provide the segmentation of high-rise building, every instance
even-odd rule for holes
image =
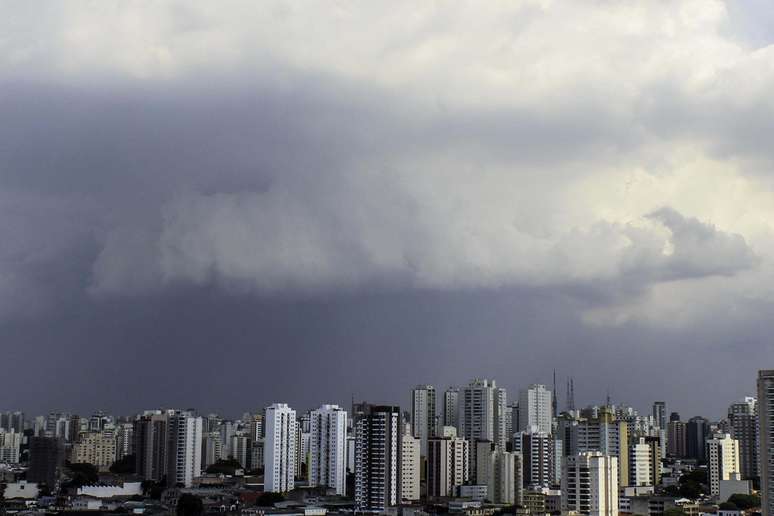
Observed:
[[[401,466],[401,500],[407,502],[413,502],[420,499],[420,455],[421,443],[420,439],[407,433],[401,436],[400,462]]]
[[[666,402],[662,401],[655,401],[653,405],[652,413],[654,421],[658,428],[666,430],[667,424],[667,417]]]
[[[562,476],[562,512],[571,511],[592,516],[615,516],[619,515],[617,458],[597,452],[586,452],[580,454],[567,457],[565,463]]]
[[[530,431],[534,428],[539,432],[550,434],[552,431],[552,392],[543,385],[535,384],[519,392],[519,431]]]
[[[355,507],[357,511],[381,513],[400,503],[400,408],[396,406],[381,406],[361,404],[355,428],[356,441],[355,460]]]
[[[476,379],[463,389],[459,401],[460,436],[474,443],[478,440],[492,441],[499,449],[506,450],[505,420],[506,394],[505,389],[498,388],[494,380]],[[475,482],[476,446],[471,444],[470,471],[470,479]]]
[[[420,439],[420,452],[422,456],[427,457],[427,444],[430,437],[437,435],[436,422],[436,393],[435,388],[431,385],[418,385],[412,391],[411,418],[411,432],[413,436]]]
[[[166,473],[167,482],[169,486],[181,485],[185,487],[191,487],[194,478],[201,476],[202,428],[202,417],[197,417],[187,411],[176,411],[168,415],[167,422]]]
[[[455,387],[450,387],[444,392],[443,399],[443,426],[448,426],[456,428],[459,432],[459,389]]]
[[[266,408],[265,418],[266,426],[266,434],[264,447],[265,479],[264,490],[268,492],[288,492],[294,488],[294,477],[296,465],[296,435],[297,431],[296,418],[296,412],[285,403],[277,403]]]
[[[346,411],[336,405],[322,405],[321,407],[311,412],[309,426],[310,430],[309,445],[310,462],[309,467],[309,483],[310,487],[319,486],[324,486],[334,489],[337,495],[346,495],[346,477],[347,415]]]
[[[202,441],[202,469],[205,470],[211,465],[216,463],[222,457],[222,446],[220,433],[216,431],[211,431],[203,434]]]
[[[646,436],[643,439],[650,449],[651,477],[656,485],[661,484],[662,472],[662,460],[663,456],[662,451],[664,447],[661,443],[661,436]]]
[[[571,447],[565,449],[565,456],[571,456],[579,453],[597,451],[617,458],[616,466],[619,476],[618,485],[627,485],[629,481],[629,427],[626,421],[616,420],[613,411],[608,407],[602,407],[595,414],[587,414],[594,417],[585,417],[577,420],[576,424],[569,426],[570,438],[564,442]]]
[[[251,444],[250,437],[242,433],[238,433],[232,437],[230,449],[231,449],[231,457],[239,463],[242,468],[248,468],[250,464],[250,454]]]
[[[136,467],[135,472],[145,480],[161,481],[166,473],[167,427],[167,415],[159,411],[144,415],[135,420],[133,433]]]
[[[462,485],[468,480],[469,470],[469,443],[465,439],[454,437],[434,437],[429,440],[428,449],[427,489],[429,497],[453,497],[458,486]]]
[[[758,454],[758,430],[757,399],[753,397],[746,397],[741,401],[730,405],[728,412],[728,419],[731,437],[739,441],[740,465],[742,479],[752,479],[758,477],[759,473]]]
[[[88,463],[94,465],[101,471],[107,471],[116,459],[116,437],[112,431],[92,431],[80,433],[78,440],[72,447],[71,454],[71,462],[76,463]]]
[[[520,454],[505,451],[490,441],[480,440],[475,443],[477,448],[476,457],[477,463],[476,467],[478,484],[487,486],[487,499],[493,503],[511,505],[522,499],[521,473],[517,472],[520,468]]]
[[[707,419],[703,417],[697,416],[690,419],[686,426],[686,447],[687,457],[696,460],[701,463],[706,462],[706,443],[709,432],[709,423]]]
[[[64,461],[64,446],[61,439],[54,437],[31,437],[29,440],[30,461],[27,473],[27,481],[32,482],[43,483],[53,489],[59,478]]]
[[[520,452],[523,458],[523,482],[525,486],[536,489],[547,488],[551,487],[556,477],[554,468],[555,454],[554,441],[549,433],[541,432],[520,432],[521,444],[518,448],[514,444],[514,451]]]
[[[714,496],[718,496],[720,491],[719,488],[721,480],[730,480],[736,477],[739,472],[739,443],[728,434],[717,435],[707,441],[707,450],[710,490],[710,494]]]
[[[759,428],[759,455],[762,516],[774,516],[774,370],[759,370],[757,384]]]
[[[651,445],[647,443],[644,437],[641,437],[631,444],[629,452],[629,486],[650,486],[654,485],[652,457]]]
[[[20,456],[23,434],[19,432],[10,431],[0,432],[0,462],[6,463],[15,464],[20,462]]]
[[[133,423],[127,422],[123,422],[116,426],[116,455],[117,459],[134,454],[134,434],[133,436],[134,428]]]
[[[687,457],[687,430],[686,423],[679,420],[670,419],[667,430],[667,454],[673,457],[682,458]]]
[[[0,430],[3,430],[7,433],[15,432],[16,433],[23,433],[25,422],[24,413],[19,411],[13,412],[6,412],[0,413]]]

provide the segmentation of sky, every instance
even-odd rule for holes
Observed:
[[[158,2],[0,0],[0,314],[0,410],[130,413],[156,407],[191,407],[235,415],[281,401],[303,410],[330,402],[348,405],[351,399],[407,405],[415,384],[463,385],[475,377],[495,378],[515,400],[519,389],[557,377],[560,409],[564,407],[566,379],[574,377],[576,404],[602,403],[607,395],[647,413],[653,400],[666,400],[669,411],[720,418],[732,401],[754,393],[756,370],[774,367],[774,43],[774,7],[769,1],[613,1],[409,2],[282,1]]]

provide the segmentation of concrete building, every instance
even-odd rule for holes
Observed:
[[[552,434],[552,392],[543,385],[538,384],[534,384],[519,392],[519,408],[518,431],[536,431],[548,434]]]
[[[428,449],[427,472],[427,495],[433,498],[454,496],[458,487],[467,482],[469,473],[469,443],[465,439],[454,437],[434,437],[429,440]]]
[[[565,458],[565,464],[562,476],[562,512],[571,511],[592,516],[617,516],[619,511],[618,494],[618,477],[617,458],[597,452],[587,452]]]
[[[629,427],[626,421],[617,420],[613,411],[608,407],[602,407],[591,417],[579,418],[574,424],[567,427],[571,437],[565,441],[565,446],[569,444],[570,448],[565,447],[565,457],[580,453],[597,451],[617,458],[617,469],[619,476],[619,485],[624,486],[629,483]]]
[[[173,486],[181,484],[185,487],[192,487],[193,479],[201,476],[202,428],[202,418],[185,411],[176,411],[167,417],[166,476],[168,485]]]
[[[355,425],[356,446],[355,455],[355,507],[358,512],[384,513],[388,508],[396,506],[400,503],[400,408],[396,406],[383,406],[360,404]]]
[[[481,440],[491,441],[502,450],[506,449],[505,421],[506,391],[497,387],[494,380],[476,379],[463,389],[459,401],[459,418],[460,422],[459,435],[472,443]],[[470,463],[471,471],[469,477],[472,482],[478,482],[475,477],[476,451],[475,445],[471,444],[471,451]]]
[[[515,439],[520,439],[520,447],[514,440],[514,452],[520,452],[523,458],[523,484],[531,489],[540,488],[547,488],[552,486],[556,477],[554,465],[555,461],[555,445],[551,435],[543,432],[521,432],[515,435]]]
[[[761,508],[763,516],[774,516],[774,370],[759,370],[757,382],[759,429],[759,451],[760,481],[762,504]]]
[[[160,481],[166,473],[167,427],[167,415],[157,410],[156,413],[143,415],[135,421],[133,433],[136,465],[136,473],[145,480]]]
[[[729,480],[740,474],[739,459],[739,446],[738,441],[734,439],[728,434],[717,435],[707,441],[708,470],[709,474],[710,492],[713,496],[719,496],[720,480]]]
[[[427,446],[429,438],[437,435],[436,421],[436,393],[435,388],[431,385],[418,385],[412,390],[411,411],[411,434],[420,440],[420,452],[423,457],[427,457]]]
[[[443,399],[443,426],[453,427],[459,431],[459,396],[460,390],[455,387],[450,387],[444,392]]]
[[[687,447],[686,443],[687,435],[687,428],[685,422],[677,420],[670,420],[667,429],[667,454],[672,457],[679,458],[685,458],[687,455]]]
[[[134,438],[133,434],[134,428],[133,423],[125,422],[116,426],[115,434],[116,436],[116,456],[118,460],[126,456],[134,454]]]
[[[757,399],[753,397],[746,397],[741,401],[730,405],[728,412],[729,432],[731,436],[739,442],[740,468],[742,479],[752,479],[758,477],[759,473],[758,454],[758,426]]]
[[[310,487],[319,486],[324,486],[334,489],[337,495],[346,495],[347,445],[347,412],[338,406],[326,404],[311,412],[309,424],[309,483]]]
[[[294,488],[296,461],[296,439],[297,435],[296,412],[285,403],[276,403],[266,408],[265,417],[265,425],[266,434],[264,446],[264,490],[268,492],[288,492]]]
[[[686,457],[694,459],[701,463],[706,462],[706,443],[709,433],[709,423],[707,419],[703,417],[697,416],[690,419],[686,426]]]
[[[0,432],[0,462],[15,464],[20,462],[20,454],[23,437],[22,433],[8,430],[10,431]]]
[[[629,486],[650,486],[654,485],[651,447],[642,437],[630,445],[629,466]]]
[[[94,465],[101,471],[108,471],[110,467],[117,459],[116,448],[116,437],[112,431],[98,431],[94,432],[86,432],[80,433],[78,440],[72,447],[70,460],[74,463],[88,463]]]
[[[653,405],[652,411],[652,415],[656,425],[659,429],[666,430],[667,426],[667,413],[666,402],[662,401],[656,401]]]
[[[478,440],[476,444],[477,449],[476,456],[477,463],[476,467],[478,483],[487,486],[487,498],[491,503],[512,505],[522,498],[522,488],[520,466],[521,455],[517,453],[507,452],[500,448],[490,441]]]
[[[216,463],[222,457],[222,446],[220,433],[216,431],[212,431],[203,434],[202,441],[202,469],[204,470],[211,465]]]
[[[409,434],[403,434],[401,437],[400,460],[401,476],[400,475],[401,491],[401,500],[404,502],[414,502],[420,500],[420,467],[421,443],[420,439]]]
[[[53,490],[57,483],[63,466],[65,457],[64,446],[63,440],[55,437],[30,437],[29,444],[30,461],[27,473],[27,480],[32,483],[45,484]]]

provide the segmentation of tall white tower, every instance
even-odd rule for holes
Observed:
[[[326,486],[335,489],[338,495],[346,495],[347,425],[347,412],[336,405],[322,405],[319,409],[312,411],[310,415],[310,427],[309,450],[310,455],[309,476],[310,487],[319,486]]]
[[[193,416],[190,412],[178,411],[168,416],[167,429],[167,448],[166,452],[167,460],[167,481],[170,486],[181,484],[187,487],[191,487],[193,479],[201,475],[202,429],[202,418]]]
[[[418,385],[412,391],[412,408],[411,415],[412,435],[420,440],[420,455],[426,457],[427,451],[428,438],[436,436],[436,393],[435,388],[431,385]]]
[[[266,408],[266,428],[264,458],[265,467],[264,490],[268,492],[286,492],[294,489],[294,476],[296,464],[296,412],[285,403],[276,403]]]
[[[532,431],[536,428],[538,432],[552,434],[552,392],[543,385],[535,384],[519,392],[519,431]]]

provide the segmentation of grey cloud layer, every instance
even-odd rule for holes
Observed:
[[[656,368],[666,349],[679,349],[669,372],[699,380],[702,373],[687,360],[705,353],[715,366],[740,348],[759,355],[769,352],[766,312],[774,301],[772,164],[774,49],[760,32],[749,38],[751,18],[722,3],[702,0],[668,4],[528,1],[506,5],[471,3],[442,8],[412,3],[330,5],[326,3],[172,2],[163,4],[10,2],[12,16],[0,18],[0,101],[0,333],[18,362],[32,361],[35,346],[52,376],[61,363],[83,372],[65,351],[77,349],[101,369],[83,377],[109,384],[121,371],[109,349],[137,368],[146,367],[150,385],[163,385],[165,370],[187,349],[199,379],[221,374],[205,404],[243,384],[272,352],[308,371],[317,361],[386,398],[397,395],[386,377],[372,382],[356,365],[391,350],[420,350],[417,362],[406,367],[405,381],[459,382],[459,375],[500,375],[512,387],[548,362],[575,368],[574,352],[613,370],[637,359]],[[615,374],[631,401],[643,402],[641,389]],[[484,351],[476,363],[458,363],[473,342]],[[347,399],[349,385],[328,388],[330,395]],[[302,385],[282,387],[310,404]],[[589,373],[588,395],[605,390]],[[142,353],[158,353],[158,363],[142,364]],[[132,403],[145,403],[156,387],[148,387]],[[694,395],[686,389],[675,394],[685,404]],[[211,350],[219,345],[228,351],[216,361]],[[732,395],[747,392],[741,376]],[[278,379],[268,370],[261,386]]]

